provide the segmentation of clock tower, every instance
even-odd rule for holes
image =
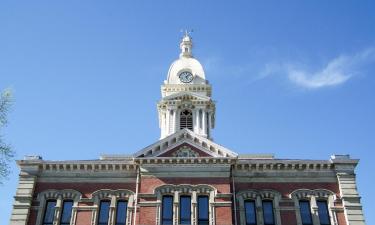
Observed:
[[[211,86],[206,79],[204,70],[200,62],[193,57],[192,52],[193,43],[191,37],[186,32],[181,41],[180,46],[181,52],[178,59],[173,62],[170,67],[168,73],[167,78],[161,88],[161,93],[162,97],[157,105],[159,117],[159,124],[161,131],[161,139],[166,137],[182,129],[188,129],[201,136],[211,139],[211,131],[214,127],[215,121],[215,104],[211,97]]]

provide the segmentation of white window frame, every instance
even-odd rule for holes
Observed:
[[[336,210],[334,203],[336,199],[336,194],[330,190],[322,189],[317,189],[313,190],[307,189],[299,189],[294,191],[290,195],[294,202],[296,214],[297,225],[302,225],[302,218],[301,218],[299,202],[301,200],[305,200],[309,201],[313,225],[320,225],[320,221],[319,219],[317,201],[319,200],[323,200],[327,202],[328,211],[330,219],[331,225],[337,225]]]
[[[44,215],[47,201],[52,200],[56,200],[55,212],[54,215],[53,224],[56,225],[60,225],[60,220],[63,207],[63,202],[66,200],[72,200],[73,202],[72,212],[71,217],[70,224],[72,225],[76,223],[77,209],[78,203],[81,198],[82,194],[79,192],[75,190],[69,189],[58,190],[54,189],[49,189],[39,193],[37,199],[39,203],[37,218],[36,224],[38,225],[42,225],[43,223]]]
[[[103,200],[109,200],[110,202],[110,206],[108,224],[109,225],[115,224],[117,204],[117,201],[122,200],[126,200],[128,203],[127,208],[126,225],[131,225],[134,208],[133,206],[134,198],[134,192],[131,191],[126,189],[111,190],[109,189],[104,189],[96,191],[92,194],[92,198],[94,202],[94,209],[92,212],[92,225],[96,225],[98,222],[100,202]]]
[[[208,196],[209,200],[209,225],[215,225],[215,209],[214,205],[215,201],[215,197],[217,192],[216,188],[210,185],[183,185],[185,184],[179,185],[172,185],[166,184],[168,185],[163,185],[156,188],[154,192],[157,196],[157,206],[156,225],[161,225],[162,211],[162,200],[164,195],[173,196],[173,225],[179,225],[179,216],[180,196],[191,196],[191,225],[197,225],[198,221],[198,214],[197,210],[198,210],[197,202],[198,196]]]
[[[273,203],[273,209],[275,225],[281,225],[280,209],[279,204],[281,198],[281,194],[279,192],[272,190],[246,190],[244,191],[240,191],[236,196],[239,205],[240,221],[240,225],[246,225],[245,204],[244,204],[246,200],[251,200],[255,201],[257,221],[257,225],[262,225],[264,224],[263,213],[263,200],[271,200]]]

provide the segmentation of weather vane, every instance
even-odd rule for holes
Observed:
[[[179,31],[185,35],[183,36],[188,36],[192,33],[193,33],[194,30],[193,29],[187,30],[189,29],[182,29]]]

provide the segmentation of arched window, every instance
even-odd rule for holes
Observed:
[[[239,203],[240,219],[240,225],[258,225],[260,224],[265,225],[281,225],[281,216],[279,212],[279,202],[281,198],[281,194],[279,192],[272,190],[245,190],[237,193],[237,198]]]
[[[264,225],[274,225],[275,223],[274,216],[274,212],[273,201],[271,200],[263,200],[262,203],[263,211],[263,215]]]
[[[321,189],[310,190],[308,189],[299,189],[292,192],[291,196],[295,203],[296,211],[297,223],[305,225],[318,225],[316,224],[325,225],[336,224],[337,222],[334,207],[335,193],[329,190]]]
[[[81,197],[81,193],[77,191],[69,189],[59,190],[49,189],[39,193],[37,198],[39,202],[39,207],[36,224],[41,225],[50,225],[55,224],[64,225],[75,224],[75,216],[77,211],[74,209],[78,204]]]
[[[256,215],[256,205],[254,200],[245,200],[244,205],[245,211],[245,215],[246,225],[255,225],[257,224]]]
[[[127,210],[128,202],[124,200],[120,200],[118,201],[117,202],[116,218],[115,222],[116,221],[115,225],[126,225],[127,214]]]
[[[328,205],[326,200],[318,200],[317,203],[318,208],[318,212],[320,223],[322,225],[330,225],[330,218],[329,214]]]
[[[311,209],[309,200],[300,200],[299,203],[301,217],[301,221],[303,225],[311,225],[313,224],[312,220]]]
[[[191,196],[190,196],[182,195],[184,196],[180,196],[180,207],[179,205],[180,211],[180,220],[179,218],[180,224],[186,224],[190,225],[191,223]]]
[[[74,204],[72,200],[64,200],[60,219],[60,225],[70,225],[70,224],[72,213],[73,204]]]
[[[94,206],[97,208],[94,212],[92,224],[99,225],[106,225],[110,224],[117,225],[121,225],[130,224],[133,213],[133,206],[134,194],[132,191],[125,189],[112,190],[108,189],[103,189],[96,191],[92,194],[92,198],[94,202]]]
[[[102,200],[100,201],[99,212],[98,225],[106,225],[108,224],[110,208],[110,200]]]
[[[198,225],[209,225],[209,196],[198,196]]]
[[[171,185],[167,184],[158,187],[154,190],[157,197],[157,201],[161,203],[157,207],[157,212],[158,212],[156,225],[188,224],[189,225],[193,224],[198,225],[215,225],[215,206],[216,202],[214,201],[217,190],[215,188],[209,185]],[[228,202],[228,206],[230,206],[232,202]],[[219,202],[222,204],[227,202]]]
[[[43,225],[52,225],[53,223],[55,214],[56,200],[48,200],[46,204],[46,206],[43,221]]]
[[[162,207],[162,219],[161,224],[164,225],[172,225],[173,223],[173,196],[165,195],[167,196],[163,196]]]
[[[182,110],[180,114],[180,129],[182,129],[186,128],[192,130],[193,130],[193,120],[192,111],[185,109],[186,110]]]

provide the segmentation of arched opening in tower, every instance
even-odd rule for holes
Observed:
[[[192,111],[187,109],[183,110],[182,110],[180,114],[180,129],[182,129],[186,128],[192,130],[193,130],[193,118]]]

